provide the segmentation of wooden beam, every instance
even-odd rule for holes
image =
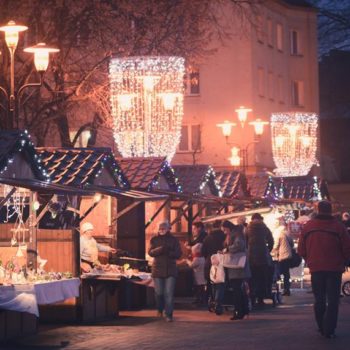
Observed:
[[[116,217],[113,218],[112,223],[113,224],[117,221],[119,217],[120,217],[138,205],[143,201],[136,201],[138,202],[134,202],[125,208],[121,211],[117,213]]]
[[[101,201],[102,200],[99,200],[95,202],[89,207],[91,208],[87,209],[85,213],[79,218],[78,223],[78,224],[87,217],[90,213]]]
[[[0,209],[4,206],[10,197],[16,192],[17,188],[15,187],[13,187],[6,197],[1,200],[0,203]]]
[[[145,229],[147,228],[158,215],[161,211],[166,205],[167,204],[170,202],[170,199],[167,199],[158,209],[155,213],[149,220],[145,225]]]

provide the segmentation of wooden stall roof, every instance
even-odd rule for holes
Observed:
[[[53,182],[58,184],[79,187],[89,184],[96,184],[100,185],[104,184],[122,189],[128,189],[129,185],[122,172],[119,166],[116,162],[113,154],[109,148],[59,148],[48,147],[44,148],[36,148],[39,153],[48,172]]]
[[[282,177],[274,177],[273,180],[274,183],[280,198],[292,200],[315,201],[323,199],[329,199],[329,195],[327,183],[313,176],[308,175],[306,176]]]
[[[237,171],[224,171],[222,172],[216,172],[216,179],[220,186],[223,198],[237,199],[242,198],[246,198],[250,195],[247,186],[247,180],[246,175],[242,173]]]
[[[167,161],[165,157],[135,157],[133,158],[116,158],[117,162],[130,185],[134,189],[138,189],[150,191],[156,190],[167,190],[173,192],[181,192],[181,187],[172,167]],[[167,183],[161,183],[164,178]]]
[[[20,179],[14,178],[16,179],[4,178],[0,177],[0,184],[4,184],[9,185],[15,187],[19,187],[26,188],[32,191],[42,192],[46,193],[55,194],[81,195],[87,196],[96,193],[85,189],[80,189],[61,185],[48,182],[45,182],[33,179]]]
[[[207,223],[217,221],[229,220],[240,216],[244,216],[251,215],[254,213],[266,213],[271,212],[273,208],[271,207],[264,207],[262,208],[257,208],[249,210],[239,211],[217,215],[209,216],[201,219],[202,223]]]
[[[196,195],[206,194],[202,191],[206,188],[211,192],[205,195],[221,196],[221,192],[220,187],[216,179],[215,172],[210,165],[176,165],[174,167],[175,173],[178,177],[180,182],[182,185],[182,189],[184,194]]]
[[[264,198],[274,200],[278,198],[278,193],[277,195],[275,184],[271,175],[266,173],[258,173],[252,174],[247,175],[247,186],[249,194],[252,198]]]
[[[156,194],[144,191],[132,190],[121,190],[117,188],[111,187],[101,186],[87,185],[83,188],[96,192],[110,196],[118,198],[127,198],[132,199],[136,201],[149,201],[164,200],[168,198],[168,196],[164,194]]]
[[[47,181],[49,177],[44,166],[43,165],[40,157],[36,151],[27,131],[15,130],[8,131],[6,130],[0,130],[0,173],[2,178],[27,178],[36,179],[42,181]]]

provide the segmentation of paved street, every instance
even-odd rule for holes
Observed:
[[[350,297],[342,298],[336,339],[326,339],[317,334],[312,312],[312,295],[306,290],[293,290],[293,295],[285,299],[283,305],[274,308],[270,304],[263,310],[253,312],[248,319],[240,321],[229,321],[230,313],[218,316],[207,311],[191,309],[191,304],[182,301],[175,313],[175,322],[169,323],[155,318],[155,310],[146,310],[134,312],[124,312],[118,320],[98,325],[74,326],[56,326],[41,328],[39,334],[7,344],[3,349],[135,349],[250,349],[348,349],[350,342]]]

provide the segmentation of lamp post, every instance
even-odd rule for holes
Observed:
[[[235,146],[231,148],[231,156],[229,159],[232,166],[237,167],[241,166],[243,172],[245,173],[248,167],[248,151],[250,146],[259,142],[261,136],[264,130],[264,126],[269,123],[260,119],[255,119],[257,120],[247,123],[254,127],[255,137],[254,141],[242,146],[235,142],[231,142],[229,139],[231,135],[232,129],[234,127],[238,124],[226,120],[222,123],[216,125],[221,128],[226,141],[226,145],[231,145]],[[243,130],[245,126],[249,112],[253,110],[242,106],[235,110],[237,114],[240,125]]]
[[[10,53],[10,88],[9,93],[4,87],[0,86],[0,90],[5,96],[7,103],[7,108],[3,108],[7,111],[8,125],[9,126],[13,127],[13,121],[16,120],[16,126],[19,127],[18,109],[19,105],[19,101],[24,89],[28,87],[38,87],[42,85],[42,78],[48,66],[49,60],[49,53],[59,52],[58,48],[49,47],[44,43],[38,43],[37,45],[24,49],[24,52],[33,53],[34,55],[34,62],[36,69],[40,75],[40,81],[33,83],[25,83],[15,91],[15,72],[14,68],[15,64],[15,53],[19,38],[19,33],[26,31],[28,27],[16,24],[14,21],[10,21],[5,25],[0,27],[0,31],[5,32],[5,41]]]

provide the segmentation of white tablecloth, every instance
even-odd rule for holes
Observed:
[[[0,309],[31,313],[39,317],[38,304],[50,304],[62,301],[66,299],[79,296],[79,291],[80,279],[76,278],[70,279],[40,283],[8,286],[0,286]]]

